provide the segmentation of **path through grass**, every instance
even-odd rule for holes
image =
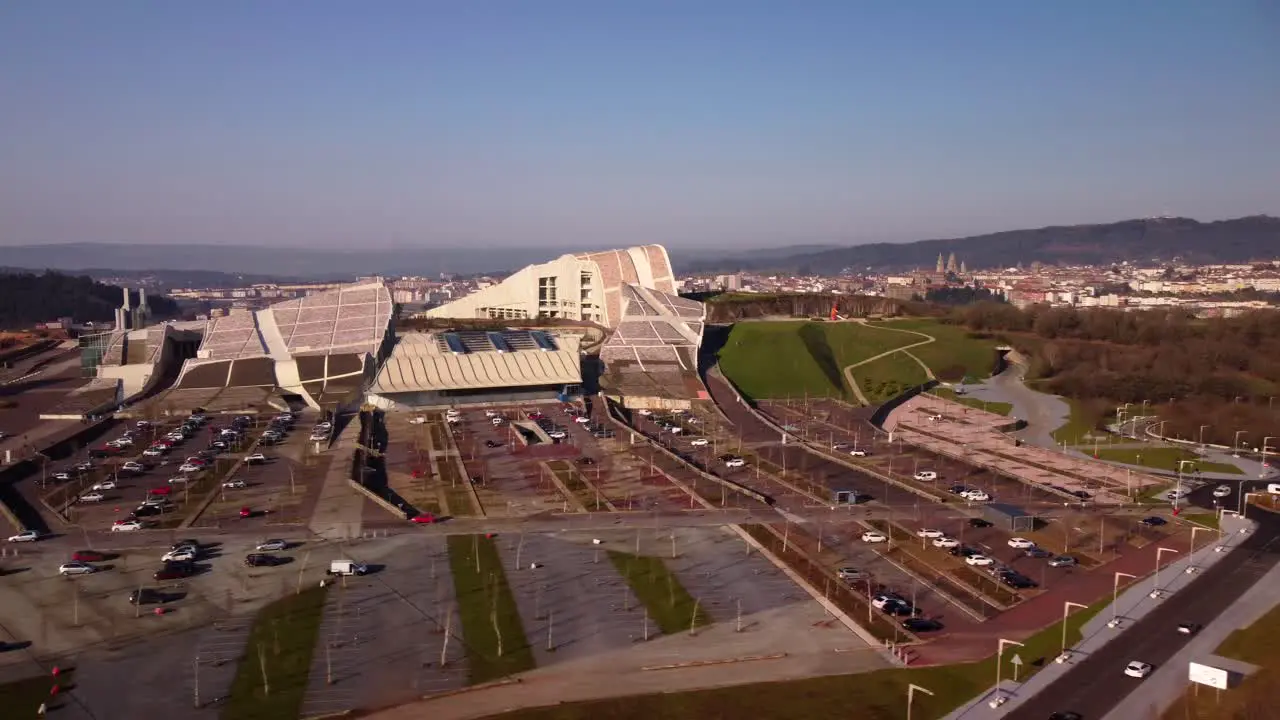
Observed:
[[[483,683],[532,669],[535,665],[534,656],[526,638],[521,619],[494,540],[480,535],[451,535],[446,540],[468,662],[468,679],[471,684]]]
[[[317,585],[305,589],[300,593],[287,596],[264,607],[255,618],[245,649],[245,654],[237,668],[228,699],[221,715],[222,720],[274,720],[299,717],[309,681],[311,666],[328,590]]]
[[[1013,407],[1011,403],[987,401],[972,397],[957,394],[953,389],[942,387],[935,387],[931,392],[939,397],[971,407],[1000,415],[1007,416],[1011,414]]]

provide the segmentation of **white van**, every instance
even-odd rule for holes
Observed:
[[[333,560],[328,571],[329,575],[341,576],[346,575],[365,575],[368,569],[366,565],[348,560]]]
[[[1267,492],[1271,494],[1275,494],[1280,495],[1280,483],[1269,483],[1267,487]]]
[[[914,474],[914,480],[925,482],[930,482],[938,480],[938,473],[934,471],[919,471]]]

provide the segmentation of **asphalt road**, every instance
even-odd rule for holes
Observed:
[[[1160,667],[1188,642],[1188,637],[1176,633],[1176,625],[1185,622],[1204,624],[1236,600],[1280,560],[1280,517],[1256,510],[1250,517],[1260,524],[1247,540],[1183,589],[1167,599],[1158,607],[1124,631],[1123,638],[1112,642],[1078,663],[1059,680],[1005,716],[1005,720],[1042,720],[1055,711],[1073,711],[1090,720],[1103,717],[1130,693],[1140,689],[1142,681],[1123,674],[1124,666],[1133,659]],[[1212,507],[1211,485],[1196,492],[1191,499],[1195,504]]]

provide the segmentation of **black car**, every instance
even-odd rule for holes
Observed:
[[[905,629],[914,633],[933,632],[943,629],[943,624],[935,620],[924,618],[915,617],[902,621],[901,626]]]
[[[1001,581],[1007,586],[1016,590],[1034,589],[1037,585],[1035,582],[1024,576],[1013,574],[1002,576]]]
[[[587,456],[583,456],[578,459],[578,464],[586,466],[593,465],[597,462],[592,458]]]
[[[488,448],[497,448],[502,447],[502,443],[494,440],[486,440],[484,445]]]
[[[968,522],[968,527],[979,529],[992,527],[993,523],[981,518],[971,518]]]
[[[132,591],[129,596],[129,603],[135,605],[142,605],[154,603],[160,603],[164,601],[164,596],[156,590],[151,588],[140,588]]]
[[[962,546],[960,547],[952,548],[948,551],[951,555],[959,557],[968,557],[981,554],[980,550],[970,547]]]
[[[1034,558],[1041,559],[1054,557],[1054,553],[1039,547],[1033,547],[1025,550],[1025,556]]]
[[[244,564],[248,567],[269,567],[278,565],[283,562],[281,558],[270,554],[260,553],[249,553],[244,559]]]
[[[949,487],[948,490],[951,494],[959,494],[967,491],[969,489],[966,485],[957,484]]]
[[[886,604],[882,609],[886,614],[901,617],[910,617],[919,613],[919,610],[910,604],[910,602],[903,600],[897,600]]]
[[[131,513],[133,518],[142,518],[155,516],[163,514],[164,511],[162,507],[151,505],[144,505],[139,507]]]
[[[1082,720],[1082,716],[1078,713],[1067,711],[1063,712],[1054,712],[1049,716],[1048,720]]]
[[[1141,524],[1151,527],[1158,527],[1167,524],[1166,520],[1157,516],[1152,516],[1142,519]]]
[[[1087,500],[1091,498],[1091,494],[1083,490],[1077,490],[1070,493],[1082,500]]]

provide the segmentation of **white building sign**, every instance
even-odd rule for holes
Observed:
[[[1189,678],[1191,682],[1207,685],[1221,690],[1228,688],[1228,672],[1222,669],[1192,662],[1189,665]]]

